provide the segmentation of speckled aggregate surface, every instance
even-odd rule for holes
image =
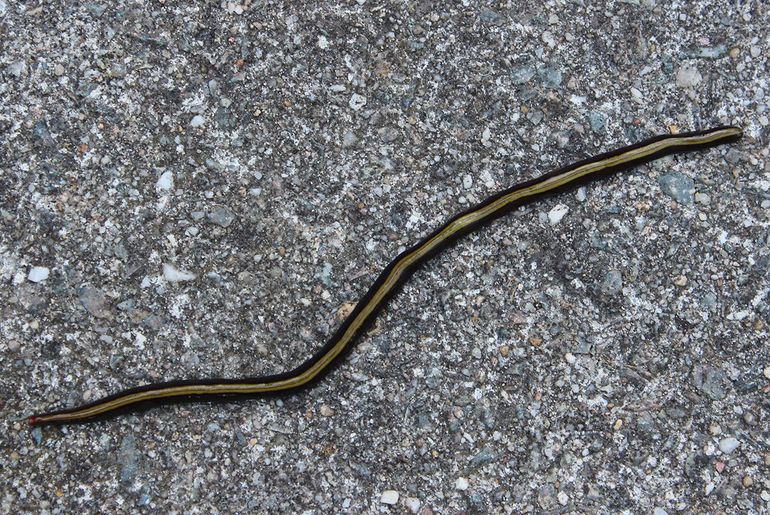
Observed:
[[[770,507],[770,357],[769,332],[770,213],[768,4],[754,1],[627,2],[401,2],[374,0],[335,2],[24,2],[0,0],[0,512],[434,512],[764,512]],[[69,406],[144,383],[173,378],[253,375],[290,369],[319,347],[387,262],[446,218],[501,189],[567,163],[669,131],[695,130],[722,124],[740,125],[747,133],[739,144],[664,160],[513,213],[440,255],[407,285],[344,364],[312,391],[282,400],[172,407],[85,426],[29,430],[24,418],[33,412]]]

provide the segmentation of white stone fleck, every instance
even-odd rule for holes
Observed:
[[[244,10],[244,6],[242,4],[235,2],[227,2],[226,7],[226,12],[230,14],[236,14],[238,15],[243,14]]]
[[[193,127],[197,127],[195,128],[202,126],[205,122],[205,120],[203,116],[199,115],[195,115],[191,120],[190,122],[190,126]]]
[[[546,44],[551,48],[553,48],[557,45],[558,41],[557,40],[551,32],[547,31],[545,31],[541,36],[542,41]]]
[[[143,350],[145,347],[146,337],[141,333],[137,332],[136,331],[135,336],[134,344],[138,349]]]
[[[763,374],[765,378],[770,379],[770,365],[766,366],[765,367],[763,371]]]
[[[390,505],[394,505],[398,502],[399,498],[399,492],[392,490],[385,490],[382,494],[380,499],[381,503]]]
[[[690,64],[685,64],[677,71],[676,80],[677,87],[688,88],[697,86],[702,80],[702,75],[694,65]]]
[[[173,172],[169,171],[165,171],[159,178],[156,184],[156,191],[171,191],[174,187],[174,177]]]
[[[695,193],[695,194],[694,198],[696,203],[705,204],[709,204],[711,199],[709,195],[704,193]]]
[[[740,442],[736,438],[732,437],[727,437],[720,440],[719,444],[719,448],[723,453],[728,454],[732,453],[736,449],[740,446]]]
[[[16,285],[22,284],[25,280],[25,275],[23,271],[19,271],[14,274],[13,279],[13,284]]]
[[[325,36],[321,35],[318,38],[318,47],[322,49],[326,49],[329,47],[329,43],[327,38]]]
[[[24,72],[26,65],[23,61],[20,61],[9,64],[6,69],[9,72],[17,78],[21,77]]]
[[[166,280],[170,282],[190,281],[195,279],[197,275],[191,272],[177,269],[176,267],[167,263],[163,263],[163,275]]]
[[[750,316],[751,312],[748,310],[741,310],[739,311],[734,311],[727,314],[726,319],[733,321],[740,321]]]
[[[367,98],[363,96],[356,93],[353,93],[349,102],[350,108],[356,111],[360,110],[367,102]]]
[[[568,212],[569,211],[569,207],[563,204],[559,204],[549,211],[548,215],[548,219],[551,225],[555,225],[559,223]]]
[[[50,271],[47,267],[34,266],[29,272],[28,277],[29,281],[37,283],[41,282],[47,279],[49,275]]]
[[[463,491],[467,490],[469,486],[469,482],[467,478],[463,477],[458,477],[456,480],[455,485],[455,489]]]

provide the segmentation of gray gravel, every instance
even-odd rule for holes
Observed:
[[[715,1],[527,2],[282,2],[255,0],[211,2],[0,2],[0,364],[0,512],[442,512],[766,512],[770,507],[770,335],[770,191],[767,3]],[[77,404],[132,386],[166,379],[271,373],[291,368],[320,346],[386,263],[444,219],[502,188],[573,161],[668,131],[699,129],[721,124],[741,125],[747,134],[739,144],[685,157],[673,157],[514,213],[445,252],[414,277],[343,366],[310,392],[281,400],[173,407],[85,426],[29,430],[24,420],[29,413]]]

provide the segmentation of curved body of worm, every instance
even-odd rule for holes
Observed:
[[[228,400],[246,397],[258,397],[293,392],[309,386],[329,372],[335,364],[340,362],[387,302],[420,265],[424,263],[442,249],[464,235],[520,206],[591,181],[605,178],[614,173],[671,154],[699,150],[736,141],[742,136],[742,129],[735,127],[719,127],[703,131],[660,136],[570,165],[500,192],[468,210],[453,217],[417,244],[397,256],[383,271],[329,341],[310,358],[293,370],[277,375],[232,379],[217,378],[168,382],[147,385],[117,393],[82,406],[28,417],[29,425],[64,424],[83,423],[126,412],[142,410],[159,404],[186,401]]]

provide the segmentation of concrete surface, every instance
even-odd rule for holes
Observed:
[[[768,3],[754,1],[496,2],[402,2],[370,0],[335,2],[22,2],[0,0],[0,485],[0,512],[352,513],[767,512],[770,500],[768,410],[770,386],[768,85]],[[343,366],[311,392],[283,400],[173,407],[86,426],[29,430],[26,415],[75,404],[147,382],[197,376],[235,376],[282,371],[303,360],[324,341],[386,263],[446,218],[496,191],[573,161],[670,131],[699,129],[722,124],[744,126],[747,136],[737,145],[665,160],[514,213],[445,252],[414,277]]]

